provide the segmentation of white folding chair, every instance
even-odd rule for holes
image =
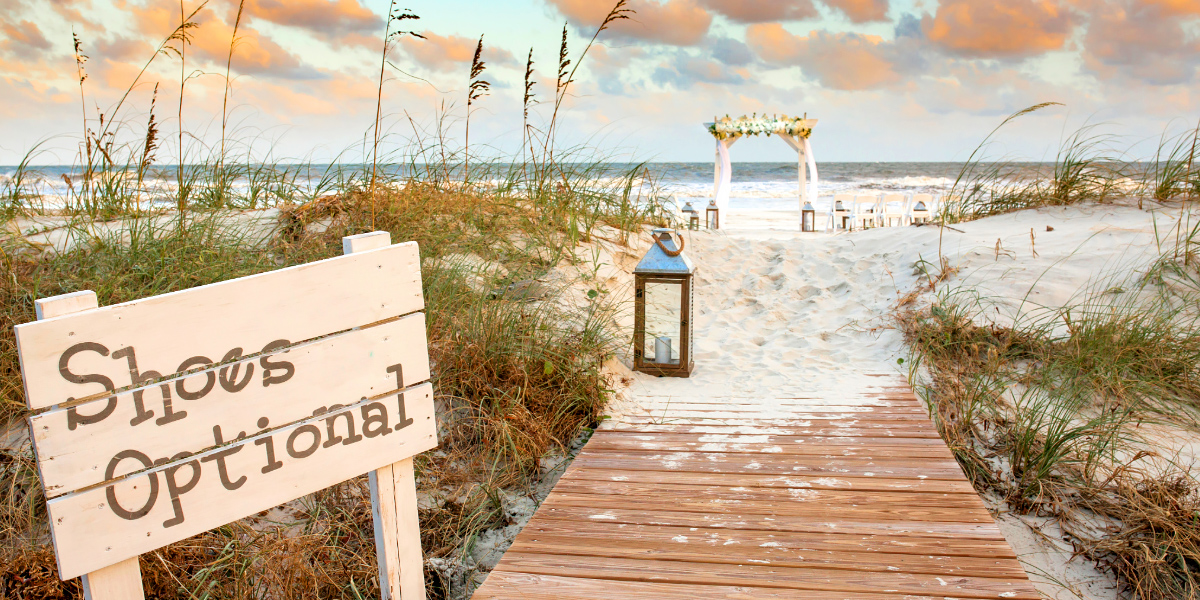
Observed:
[[[882,199],[882,210],[879,212],[881,225],[886,226],[892,226],[892,222],[896,221],[898,225],[902,226],[906,224],[908,209],[908,199],[906,195],[900,194],[885,194]]]
[[[933,213],[934,205],[934,198],[932,194],[925,193],[913,194],[911,207],[909,211],[909,219],[910,223],[926,223],[930,221]]]
[[[854,213],[851,221],[856,229],[865,229],[876,226],[878,221],[877,214],[880,200],[878,196],[872,195],[857,195],[855,199]]]
[[[832,230],[849,230],[852,225],[854,210],[854,196],[851,194],[835,194],[833,203],[831,204],[830,213],[832,221]]]

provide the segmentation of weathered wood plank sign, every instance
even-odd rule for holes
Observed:
[[[392,245],[386,232],[344,238],[345,256],[99,309],[92,291],[38,300],[38,321],[15,327],[28,404],[34,413],[29,420],[47,505],[61,578],[83,577],[88,598],[142,598],[137,555],[369,472],[383,598],[425,598],[411,456],[437,446],[417,245],[412,243]]]

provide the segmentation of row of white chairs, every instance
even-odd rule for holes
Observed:
[[[897,225],[901,226],[930,221],[935,211],[936,200],[934,195],[925,192],[911,195],[899,194],[868,195],[836,194],[830,208],[828,226],[832,230],[842,229],[848,230]]]

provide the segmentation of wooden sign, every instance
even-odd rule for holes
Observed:
[[[39,321],[17,326],[16,331],[28,404],[35,412],[29,419],[62,579],[82,576],[90,598],[141,598],[137,555],[369,472],[383,598],[424,598],[424,590],[411,456],[437,446],[420,278],[417,244],[392,245],[386,232],[345,238],[346,256],[98,309],[94,293],[84,292],[38,301]]]

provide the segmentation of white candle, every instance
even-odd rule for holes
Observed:
[[[671,347],[672,345],[671,338],[662,336],[656,336],[655,341],[655,353],[654,362],[661,364],[667,364],[671,363]]]

